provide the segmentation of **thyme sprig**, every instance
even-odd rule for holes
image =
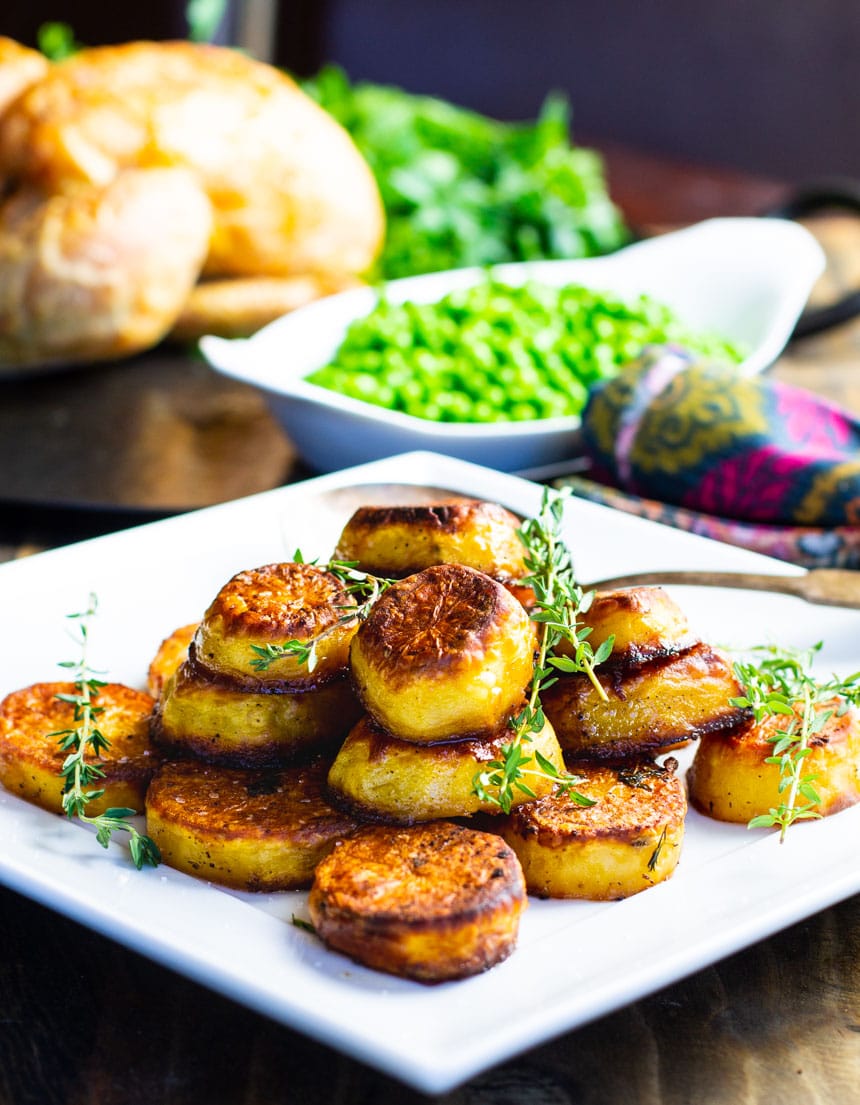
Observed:
[[[302,641],[294,639],[282,643],[250,646],[255,657],[249,664],[255,671],[266,671],[277,660],[287,657],[293,658],[299,666],[306,666],[309,673],[315,669],[318,657],[317,648],[319,643],[345,625],[365,620],[379,597],[396,581],[357,570],[357,561],[331,560],[319,566],[338,579],[347,593],[360,600],[356,605],[337,607],[345,612],[330,625],[308,640]],[[301,550],[297,549],[293,558],[296,563],[305,563]]]
[[[60,662],[59,666],[69,670],[74,682],[74,693],[57,693],[57,700],[73,705],[73,726],[47,735],[57,738],[60,749],[67,753],[60,774],[64,781],[62,807],[69,819],[76,819],[95,828],[97,841],[106,849],[113,833],[119,831],[128,833],[130,853],[135,866],[140,869],[145,865],[157,866],[161,857],[157,845],[147,836],[139,832],[127,819],[136,815],[136,811],[126,807],[110,807],[97,816],[86,813],[90,803],[104,795],[104,788],[91,787],[106,776],[100,761],[104,752],[110,748],[110,742],[98,726],[98,719],[105,709],[98,704],[99,693],[106,684],[90,667],[88,661],[89,625],[97,610],[97,596],[90,595],[86,610],[67,616],[77,623],[77,637],[81,653],[77,660]]]
[[[524,560],[528,573],[522,584],[532,588],[536,601],[530,617],[542,628],[539,670],[546,663],[557,671],[585,674],[602,700],[607,701],[606,692],[595,675],[594,668],[607,659],[612,650],[614,638],[606,639],[595,653],[587,639],[591,632],[590,628],[581,624],[579,618],[590,610],[595,592],[584,592],[577,582],[570,552],[561,536],[565,494],[545,487],[539,514],[523,523],[518,532],[525,549]],[[556,655],[555,650],[564,641],[573,655]],[[538,673],[542,689],[551,685],[546,673]]]
[[[593,670],[610,655],[615,639],[610,637],[594,652],[587,638],[591,630],[579,624],[579,616],[588,611],[594,592],[584,593],[576,581],[571,555],[561,536],[565,494],[545,487],[539,514],[523,523],[518,532],[525,549],[524,560],[528,574],[521,582],[534,590],[535,603],[530,616],[539,626],[538,652],[526,705],[509,723],[513,736],[500,749],[501,759],[492,761],[473,778],[473,793],[483,802],[497,806],[505,813],[510,813],[516,791],[534,799],[535,794],[527,779],[536,776],[550,777],[556,784],[556,793],[566,794],[579,805],[590,806],[595,803],[576,789],[582,780],[574,775],[561,772],[535,748],[533,753],[526,747],[544,727],[545,717],[540,701],[540,694],[557,682],[559,672],[585,674],[605,701],[606,695]],[[556,655],[553,650],[563,641],[568,644],[573,655]]]
[[[774,748],[764,762],[779,768],[778,794],[786,796],[778,805],[748,821],[748,828],[779,828],[780,842],[784,841],[788,828],[797,821],[820,818],[821,814],[813,808],[821,801],[815,785],[817,775],[806,771],[805,763],[811,752],[810,744],[834,715],[840,718],[851,707],[860,704],[860,671],[842,679],[834,675],[822,681],[815,678],[811,670],[815,657],[823,647],[820,641],[807,650],[796,650],[767,645],[758,646],[749,651],[754,658],[734,663],[734,671],[743,689],[743,695],[731,700],[732,705],[751,709],[757,724],[773,716],[787,719],[767,738]]]
[[[665,844],[668,826],[664,826],[663,830],[653,851],[647,863],[647,867],[650,872],[654,872],[656,870],[660,855]]]

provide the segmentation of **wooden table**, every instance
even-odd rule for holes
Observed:
[[[212,993],[5,889],[0,889],[0,1105],[314,1105],[409,1105],[428,1099],[400,1084]],[[860,1101],[860,895],[639,1002],[523,1055],[436,1100],[451,1105],[847,1105]],[[125,495],[132,503],[127,515],[61,510],[51,518],[41,507],[64,486],[59,475],[43,480],[39,496],[0,512],[0,556],[19,555],[142,515],[261,489],[302,473],[256,395],[245,390],[213,389],[204,369],[159,353],[122,369],[93,371],[89,402],[115,410],[135,373],[143,397],[121,472],[108,454],[97,460],[105,474],[107,498]],[[652,228],[713,215],[757,213],[782,197],[780,185],[607,150],[613,192],[637,225]],[[775,369],[780,376],[836,398],[860,413],[860,322],[790,347]],[[831,269],[818,294],[860,283],[860,221],[838,216],[817,222],[816,229],[831,254]],[[56,385],[56,416],[69,427],[76,380]],[[45,418],[43,408],[7,396],[22,418]],[[42,464],[50,477],[57,462],[48,442]]]

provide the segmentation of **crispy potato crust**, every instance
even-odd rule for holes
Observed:
[[[335,559],[358,561],[361,569],[376,575],[401,578],[435,565],[449,563],[467,565],[505,584],[522,579],[526,574],[523,545],[517,534],[519,519],[500,505],[478,500],[465,500],[413,506],[364,506],[355,512],[342,532],[335,551]]]
[[[582,675],[566,675],[542,695],[543,707],[554,728],[566,756],[581,759],[611,759],[649,755],[710,733],[736,728],[749,719],[749,711],[732,706],[729,700],[742,692],[727,658],[703,643],[675,657],[637,668],[596,670],[609,701],[603,702],[588,679]]]
[[[165,763],[151,783],[146,800],[147,832],[157,844],[166,864],[197,876],[246,891],[273,891],[309,887],[317,863],[340,841],[355,831],[359,822],[329,805],[323,792],[329,761],[317,761],[309,765],[277,771],[246,771],[190,762]]]
[[[687,776],[691,803],[699,811],[718,820],[743,823],[780,805],[788,796],[778,790],[780,770],[778,765],[764,762],[773,752],[773,744],[769,739],[789,724],[791,719],[781,716],[766,719],[758,725],[753,723],[731,734],[715,734],[702,738]],[[813,807],[822,817],[835,813],[860,801],[860,713],[852,709],[840,717],[833,715],[810,743],[810,755],[805,759],[803,774],[815,776],[814,786],[821,800]],[[800,805],[806,805],[806,799],[800,797]]]
[[[345,614],[357,604],[334,575],[310,564],[278,563],[238,573],[222,588],[206,612],[194,640],[196,660],[211,671],[240,681],[250,689],[261,682],[312,685],[343,674],[347,669],[350,642],[357,628],[357,622],[340,623]],[[326,636],[317,643],[316,663],[312,672],[294,657],[287,656],[277,660],[265,671],[257,671],[251,666],[255,656],[251,646],[263,647],[295,640],[306,642],[325,632]]]
[[[0,704],[0,781],[6,789],[51,811],[62,812],[63,783],[60,772],[67,753],[61,750],[55,733],[76,727],[73,705],[56,699],[57,694],[75,694],[75,685],[70,682],[48,682],[36,684],[9,694]],[[111,807],[125,807],[142,810],[145,791],[159,759],[149,739],[149,722],[154,703],[150,694],[110,682],[100,689],[94,703],[102,712],[97,717],[98,728],[110,743],[99,764],[107,775],[98,785],[106,794],[88,804],[88,813],[100,813]]]
[[[331,680],[319,687],[288,692],[269,690],[262,686],[250,691],[208,676],[191,662],[185,662],[166,683],[153,715],[153,736],[158,744],[176,755],[193,755],[210,762],[228,766],[251,767],[275,766],[309,753],[321,752],[334,746],[342,739],[362,712],[347,677]]]
[[[582,616],[583,624],[592,630],[588,640],[595,652],[610,636],[614,636],[613,650],[607,662],[611,666],[638,666],[679,653],[700,643],[691,631],[686,617],[675,601],[661,587],[636,587],[596,593],[590,609]],[[571,650],[567,642],[562,642],[559,652],[570,654]]]
[[[187,658],[190,645],[199,624],[195,622],[177,629],[162,641],[149,667],[147,683],[149,692],[155,699],[160,696],[167,681]]]
[[[529,892],[541,897],[613,900],[628,897],[670,877],[678,863],[683,837],[686,801],[683,783],[674,773],[674,760],[665,769],[650,761],[632,761],[620,765],[577,764],[573,767],[582,780],[577,789],[596,802],[592,807],[579,806],[568,796],[554,795],[517,808],[499,824],[501,833],[520,858]]]
[[[461,565],[441,565],[427,569],[393,585],[376,604],[354,638],[350,654],[353,682],[366,709],[382,727],[403,740],[438,741],[470,736],[487,736],[497,731],[524,699],[524,690],[532,676],[535,641],[534,628],[520,603],[501,585],[480,572]]]
[[[318,866],[308,904],[315,930],[329,946],[370,967],[428,984],[475,975],[507,957],[515,946],[519,920],[526,898],[520,865],[512,849],[498,836],[439,821],[406,829],[366,828],[342,843]]]
[[[368,717],[363,717],[350,732],[332,764],[328,782],[333,798],[341,805],[367,820],[409,824],[441,818],[469,816],[483,810],[494,813],[499,808],[483,802],[473,792],[473,778],[492,761],[501,758],[501,746],[513,738],[507,725],[489,740],[470,739],[430,744],[402,741],[384,732]],[[526,747],[532,752],[539,751],[562,772],[564,767],[561,751],[551,726],[548,722]],[[554,782],[542,772],[526,780],[538,796],[552,793]],[[518,791],[514,796],[514,803],[531,800]]]

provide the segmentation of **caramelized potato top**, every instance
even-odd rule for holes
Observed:
[[[686,616],[671,596],[662,587],[634,587],[597,593],[589,609],[583,616],[583,623],[592,629],[589,641],[595,651],[610,636],[615,637],[610,663],[636,665],[681,652],[700,642],[691,631]]]
[[[402,577],[438,564],[449,563],[464,564],[505,583],[519,580],[526,574],[523,545],[516,533],[520,522],[514,514],[497,504],[478,500],[465,500],[413,506],[364,506],[355,512],[340,535],[334,558],[358,562],[361,569],[377,575]]]
[[[303,836],[309,846],[315,844],[321,831],[338,831],[345,836],[357,827],[356,820],[331,806],[325,798],[325,782],[328,769],[328,760],[283,770],[241,770],[189,761],[166,762],[150,786],[146,807],[157,809],[161,817],[207,835],[224,839],[254,838],[263,842],[272,834],[280,834],[288,826],[293,844],[300,844]]]
[[[287,562],[271,564],[238,573],[223,586],[205,614],[193,642],[193,656],[196,661],[215,672],[246,679],[308,681],[316,682],[340,674],[346,669],[350,641],[358,623],[343,622],[345,615],[356,606],[355,599],[334,575],[312,564]],[[268,670],[254,673],[252,645],[262,647],[294,640],[306,642],[325,634],[316,646],[316,664],[312,677],[307,667],[291,655],[276,660]]]
[[[748,753],[760,749],[762,764],[767,756],[773,755],[773,742],[777,732],[786,730],[793,723],[790,716],[777,714],[766,717],[759,723],[751,722],[746,726],[721,736],[728,746],[742,748]],[[855,738],[860,724],[860,712],[855,708],[849,708],[840,715],[839,710],[845,705],[837,697],[821,705],[818,712],[832,711],[822,728],[811,736],[808,743],[811,748],[830,746],[839,747]],[[802,705],[798,703],[794,705],[795,723],[798,732],[802,717]]]
[[[367,924],[395,920],[420,925],[448,918],[459,911],[478,915],[501,900],[526,900],[520,864],[511,848],[498,836],[439,821],[407,828],[368,827],[337,846],[317,870],[316,890],[325,892],[327,911],[362,914]]]
[[[464,566],[448,564],[431,567],[392,586],[380,599],[359,631],[361,652],[371,659],[378,674],[394,685],[411,680],[416,670],[439,669],[460,664],[465,655],[484,652],[489,638],[514,634],[525,635],[530,645],[534,641],[528,617],[519,603],[499,584],[484,574]]]
[[[653,762],[632,760],[628,763],[610,765],[596,764],[572,765],[572,770],[583,779],[578,789],[596,803],[592,806],[581,806],[567,796],[553,795],[514,809],[509,817],[512,828],[524,836],[537,836],[544,846],[560,845],[577,836],[610,839],[631,839],[667,822],[682,821],[686,812],[686,798],[683,784],[674,772],[676,761],[669,760],[664,768]]]
[[[76,685],[71,682],[48,682],[35,684],[11,693],[0,704],[0,757],[26,758],[45,766],[52,764],[58,772],[68,754],[59,747],[58,738],[50,735],[62,730],[75,728],[74,705],[56,698],[58,694],[76,694]],[[101,762],[110,765],[110,778],[115,781],[125,778],[125,771],[137,776],[148,761],[154,766],[157,756],[150,742],[149,727],[154,701],[149,694],[120,684],[109,683],[101,687],[93,703],[100,711],[95,722],[111,745],[101,754]]]

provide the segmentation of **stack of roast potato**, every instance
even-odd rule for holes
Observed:
[[[146,809],[147,830],[169,866],[246,892],[310,888],[308,906],[315,931],[329,946],[375,968],[428,983],[460,978],[491,967],[512,952],[527,896],[605,900],[624,898],[670,878],[680,859],[688,797],[672,750],[699,740],[688,779],[691,802],[704,814],[741,823],[779,803],[779,769],[766,763],[769,730],[732,702],[741,691],[727,657],[696,637],[676,603],[659,587],[597,593],[585,617],[593,649],[612,636],[612,653],[597,671],[603,696],[585,674],[565,673],[541,696],[546,722],[523,743],[528,791],[515,787],[509,814],[473,785],[502,761],[532,682],[537,635],[516,518],[497,504],[460,499],[428,506],[363,507],[347,522],[332,558],[393,582],[359,619],[356,594],[325,567],[300,562],[276,563],[238,573],[219,590],[199,623],[176,630],[159,647],[149,670],[150,694],[109,683],[99,692],[100,726],[111,743],[104,755],[105,805]],[[0,706],[0,782],[14,793],[54,810],[61,809],[60,751],[47,736],[71,725],[70,684],[47,683],[12,693]],[[807,768],[819,774],[820,814],[832,813],[859,800],[860,723],[855,711],[832,717],[813,741]],[[551,773],[537,769],[536,751],[560,774],[571,773],[590,806],[561,791]],[[279,649],[288,640],[314,646],[310,657]]]
[[[384,214],[375,179],[347,133],[282,72],[234,50],[186,42],[138,42],[86,49],[57,64],[8,38],[0,38],[0,372],[121,357],[151,346],[170,334],[187,340],[212,331],[229,336],[246,334],[288,310],[353,284],[373,262],[384,240]]]

